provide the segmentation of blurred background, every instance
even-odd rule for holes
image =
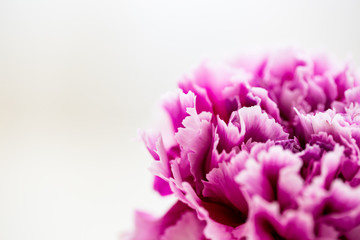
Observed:
[[[312,51],[327,51],[344,60],[352,59],[356,66],[360,64],[360,1],[200,1],[188,0],[178,1],[160,0],[144,1],[136,0],[104,1],[88,0],[0,0],[0,240],[42,240],[117,239],[121,233],[131,229],[133,225],[133,210],[140,209],[159,215],[174,201],[170,198],[160,198],[151,188],[151,176],[148,170],[151,158],[140,141],[136,140],[137,128],[149,128],[156,118],[156,104],[161,95],[176,88],[176,83],[180,76],[205,58],[214,58],[238,52],[250,52],[289,46],[296,46]]]

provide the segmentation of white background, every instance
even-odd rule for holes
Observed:
[[[341,59],[352,59],[356,64],[360,64],[360,1],[220,1],[130,0],[126,1],[66,0],[0,0],[0,240],[74,240],[117,239],[120,233],[132,228],[132,215],[135,208],[160,214],[174,199],[163,199],[151,190],[151,177],[147,169],[151,160],[142,143],[135,140],[137,128],[148,128],[154,120],[155,105],[161,94],[175,89],[178,78],[206,57],[214,58],[237,52],[246,52],[285,46],[297,46],[310,50],[324,50],[335,54]]]

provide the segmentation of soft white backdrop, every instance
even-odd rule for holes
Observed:
[[[359,1],[217,1],[122,0],[118,1],[74,0],[1,0],[0,5],[0,240],[58,240],[62,239],[73,240],[117,239],[120,233],[132,228],[132,215],[135,208],[160,214],[174,199],[162,199],[151,190],[151,177],[147,170],[151,159],[141,142],[136,141],[136,129],[152,126],[156,103],[162,93],[175,89],[177,78],[206,57],[214,58],[237,52],[259,51],[263,49],[294,45],[311,50],[325,50],[333,53],[341,59],[351,59],[360,65],[360,6]]]

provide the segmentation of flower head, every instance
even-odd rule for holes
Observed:
[[[154,160],[151,169],[155,177],[154,188],[162,195],[174,194],[179,200],[160,220],[142,213],[137,215],[137,228],[132,239],[143,239],[150,231],[155,239],[210,239],[214,240],[241,239],[313,239],[318,238],[335,239],[340,238],[355,239],[360,230],[360,79],[348,64],[338,65],[325,56],[313,56],[297,50],[289,49],[255,58],[242,57],[221,63],[205,62],[179,82],[179,90],[164,99],[163,106],[169,117],[170,124],[159,133],[143,132],[142,137]]]

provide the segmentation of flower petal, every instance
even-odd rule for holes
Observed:
[[[232,158],[230,162],[226,162],[220,163],[218,168],[214,168],[206,177],[207,181],[203,181],[204,185],[203,196],[210,199],[215,202],[221,202],[233,207],[240,212],[243,216],[238,219],[245,221],[248,211],[248,205],[245,197],[241,191],[239,184],[235,181],[235,177],[240,171],[244,169],[246,161],[249,155],[245,152],[241,152]]]
[[[186,117],[183,122],[184,128],[179,128],[178,132],[176,133],[175,137],[180,147],[181,151],[181,161],[189,162],[190,166],[190,171],[194,178],[195,183],[197,188],[200,192],[202,188],[201,180],[204,179],[205,175],[202,170],[209,151],[210,145],[212,139],[211,122],[211,114],[206,112],[202,112],[199,114],[197,114],[194,108],[189,108],[188,112],[190,116]]]
[[[255,106],[251,107],[244,107],[238,110],[239,116],[243,120],[246,129],[244,138],[244,142],[247,142],[250,138],[252,142],[265,142],[270,139],[271,140],[284,140],[288,138],[288,134],[284,132],[284,131],[280,124],[276,123],[274,119],[269,118],[267,114],[262,112],[260,106]]]
[[[313,224],[312,217],[304,212],[288,210],[284,215],[280,215],[279,206],[275,203],[270,203],[264,200],[260,197],[255,197],[253,200],[252,211],[250,212],[249,233],[249,240],[265,240],[282,239],[307,240],[314,239],[313,230]]]
[[[166,229],[164,234],[161,238],[161,240],[185,240],[183,239],[192,240],[204,240],[205,238],[203,235],[203,231],[205,226],[205,222],[203,221],[199,221],[197,218],[196,213],[190,211],[183,214],[176,224]]]

